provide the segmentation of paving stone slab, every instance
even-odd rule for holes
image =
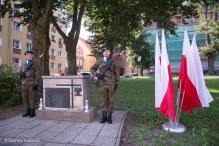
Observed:
[[[25,137],[32,138],[37,135],[41,133],[42,132],[44,131],[41,130],[36,130],[30,129],[16,136],[18,137],[25,138]]]
[[[98,136],[101,136],[112,137],[116,138],[118,135],[118,130],[110,129],[112,130],[101,130],[101,131]]]
[[[3,137],[13,137],[23,132],[29,130],[27,129],[12,129],[8,131],[1,134],[0,136]]]
[[[63,131],[64,130],[70,126],[64,125],[56,124],[53,126],[46,130],[50,131],[59,132],[59,133]]]
[[[81,133],[82,130],[83,132],[84,128],[72,127],[71,126],[67,128],[62,132],[73,134],[77,134]]]
[[[25,142],[19,146],[41,146],[45,145],[45,142],[32,143]]]
[[[70,127],[74,127],[83,128],[87,127],[89,123],[75,123]]]
[[[0,127],[0,134],[1,134],[10,130],[14,128],[10,127]]]
[[[59,134],[58,132],[48,131],[43,131],[43,132],[35,136],[34,138],[44,139],[47,140],[51,140],[52,139]]]
[[[121,125],[121,122],[114,122],[114,120],[112,124],[105,124],[103,128],[103,130],[109,130],[114,129],[115,130],[119,130]]]
[[[54,143],[48,143],[43,146],[66,146],[66,144],[62,144]]]
[[[96,123],[91,123],[85,128],[88,129],[102,129],[104,125],[105,124],[98,123],[94,122]]]
[[[4,142],[0,144],[0,146],[18,146],[22,144],[22,143],[8,142]]]
[[[88,144],[92,144],[96,138],[96,136],[88,135],[79,135],[72,141],[76,143]]]
[[[115,146],[116,142],[116,138],[108,137],[98,136],[95,140],[93,144],[97,145],[108,146]]]
[[[54,138],[53,139],[53,140],[58,141],[65,142],[72,141],[77,135],[77,133],[72,134],[74,133],[67,133],[63,132],[61,133]]]
[[[100,130],[98,129],[85,129],[79,134],[82,135],[90,135],[97,136],[100,132]]]
[[[34,121],[37,119],[35,118],[23,117],[22,119],[18,119],[17,122],[27,122],[25,123],[29,122]]]
[[[11,122],[4,121],[0,121],[0,127],[3,126],[4,126],[11,123]]]

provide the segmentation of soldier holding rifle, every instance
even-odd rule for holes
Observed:
[[[24,106],[26,108],[26,112],[21,116],[24,117],[28,116],[30,117],[34,117],[35,115],[36,98],[37,92],[37,86],[40,76],[40,71],[37,62],[40,58],[42,55],[33,61],[33,51],[27,50],[24,54],[26,57],[26,62],[22,64],[20,71],[20,72],[16,73],[21,77],[19,77],[19,81],[21,78],[22,90],[22,98]]]
[[[118,66],[115,61],[116,60],[110,59],[110,53],[111,55],[110,48],[105,46],[102,52],[104,57],[99,60],[91,67],[91,74],[98,77],[99,85],[100,83],[99,93],[100,99],[101,97],[102,118],[100,121],[100,123],[105,123],[106,121],[110,124],[112,124],[112,115],[114,107],[114,102],[115,92],[118,86],[120,78],[119,77],[119,70]],[[100,73],[95,72],[98,70],[98,68]],[[116,58],[120,57],[121,54]],[[108,117],[107,115],[108,113]]]

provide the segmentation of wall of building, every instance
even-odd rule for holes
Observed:
[[[21,30],[19,31],[15,29],[14,24],[16,22],[21,22],[19,21],[23,18],[14,18],[11,22],[8,17],[8,12],[3,19],[2,17],[2,26],[0,26],[0,35],[2,39],[2,45],[0,45],[0,59],[1,64],[7,64],[11,66],[16,66],[13,62],[13,58],[15,58],[19,59],[19,63],[17,65],[16,63],[17,71],[20,70],[20,67],[26,60],[24,53],[27,49],[27,43],[32,44],[31,34],[28,34],[28,30],[27,29],[28,25],[24,26],[21,25]],[[65,67],[67,67],[67,63],[66,59],[67,55],[66,53],[64,44],[59,44],[59,38],[62,38],[56,30],[52,29],[52,24],[50,24],[51,28],[50,29],[50,38],[51,40],[51,35],[53,35],[57,38],[55,42],[51,41],[50,52],[49,51],[50,57],[50,61],[49,59],[50,65],[50,73],[59,73],[59,74],[64,72]],[[17,48],[13,46],[13,41],[16,40],[20,42],[19,48]],[[61,15],[61,17],[65,17],[64,16],[61,12],[57,11],[53,12],[56,16]],[[67,31],[63,24],[59,23],[63,28],[63,30],[66,34]],[[51,70],[51,63],[55,63],[55,68]],[[51,53],[51,49],[55,49],[55,53],[53,56]],[[58,55],[58,51],[62,51],[62,57]],[[58,69],[58,64],[62,64],[62,68]],[[14,2],[12,2],[12,6],[14,6]],[[8,44],[9,42],[9,46],[8,48]]]

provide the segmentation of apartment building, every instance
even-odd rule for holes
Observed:
[[[2,64],[6,64],[12,66],[17,67],[17,71],[20,70],[22,63],[26,61],[24,54],[25,50],[32,50],[32,38],[31,34],[28,30],[28,25],[24,26],[20,25],[20,27],[18,24],[22,18],[20,17],[14,18],[12,22],[8,17],[8,13],[7,13],[4,18],[0,18],[0,65]],[[51,41],[51,45],[49,50],[50,58],[49,62],[50,64],[50,73],[55,73],[60,74],[64,72],[65,67],[67,67],[67,55],[65,49],[65,45],[63,44],[63,40],[52,24],[50,24],[50,33],[49,33]],[[60,12],[56,10],[53,14],[57,16],[59,20],[63,20],[61,18],[65,16]],[[14,7],[14,11],[20,11],[21,13],[22,9],[20,8],[16,8],[16,3],[12,2],[12,6]],[[63,24],[59,23],[60,28],[66,33],[67,31],[66,27]],[[0,1],[2,5],[2,0],[0,0]]]

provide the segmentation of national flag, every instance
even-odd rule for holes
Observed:
[[[200,90],[198,90],[198,96],[201,103],[202,107],[209,107],[209,103],[213,101],[213,99],[206,86],[205,83],[203,72],[203,70],[200,57],[197,46],[196,41],[196,34],[195,32],[193,39],[191,47],[192,52],[193,56],[196,69],[196,74],[198,81],[197,79],[198,83],[198,87],[195,88]]]
[[[161,65],[161,77],[160,82],[161,92],[160,94],[155,101],[156,101],[155,106],[157,109],[158,107],[158,111],[164,114],[167,119],[169,115],[173,121],[175,121],[175,113],[174,106],[173,102],[175,98],[173,84],[172,79],[170,66],[168,57],[167,53],[165,37],[164,32],[164,30],[162,30],[162,48]]]
[[[183,51],[182,56],[182,60],[181,65],[179,78],[178,87],[180,87],[180,81],[181,83],[181,89],[180,98],[180,102],[184,102],[182,104],[182,111],[185,111],[189,113],[192,113],[193,108],[202,107],[202,106],[206,106],[206,102],[203,101],[205,100],[200,99],[200,94],[203,87],[203,84],[202,86],[198,85],[202,82],[200,81],[199,80],[200,74],[200,70],[196,70],[200,67],[199,65],[197,69],[197,64],[198,62],[195,63],[195,59],[196,60],[193,55],[194,55],[197,57],[198,54],[193,54],[192,50],[190,46],[187,30],[185,30],[184,33]],[[194,39],[194,43],[192,46],[194,52],[195,52],[194,48],[196,44]],[[199,57],[199,61],[200,63],[200,59]],[[202,73],[203,73],[202,69],[201,72]],[[184,98],[183,96],[184,93]]]

